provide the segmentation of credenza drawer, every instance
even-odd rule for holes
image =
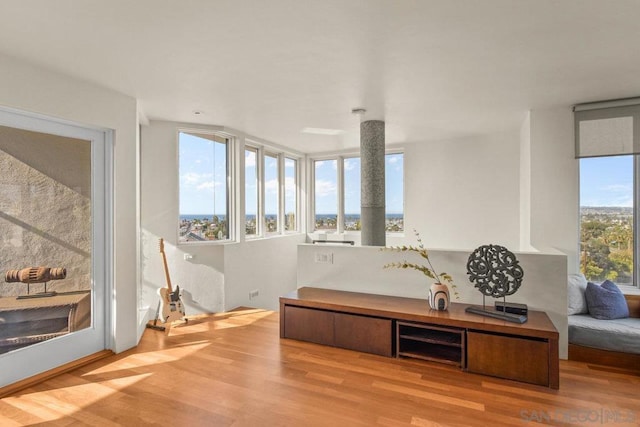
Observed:
[[[523,338],[506,335],[493,334],[474,331],[467,331],[467,371],[546,386],[550,386],[549,373],[549,342],[542,340]]]

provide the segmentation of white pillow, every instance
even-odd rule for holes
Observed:
[[[569,274],[568,277],[567,299],[568,303],[568,315],[580,314],[584,314],[588,313],[588,309],[585,294],[587,286],[587,281],[583,274]]]

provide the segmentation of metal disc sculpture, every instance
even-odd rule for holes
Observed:
[[[506,248],[502,246],[489,244],[481,246],[474,250],[468,258],[467,271],[470,280],[483,295],[483,308],[468,307],[467,312],[488,316],[519,323],[525,323],[526,316],[512,314],[504,312],[488,311],[484,303],[485,296],[506,299],[506,295],[513,295],[521,286],[524,274],[523,270],[514,254]]]

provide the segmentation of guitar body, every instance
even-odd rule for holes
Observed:
[[[184,307],[181,300],[181,296],[179,286],[177,286],[174,292],[169,274],[168,266],[164,249],[164,243],[162,238],[160,238],[159,243],[160,252],[162,255],[163,262],[167,287],[159,288],[158,292],[161,298],[162,306],[162,321],[165,323],[169,323],[174,321],[183,319],[185,315]]]
[[[161,288],[157,290],[161,298],[162,304],[161,313],[162,311],[162,319],[164,323],[180,320],[184,317],[185,313],[184,307],[180,298],[181,298],[179,287],[178,285],[175,291],[171,292],[166,288]]]

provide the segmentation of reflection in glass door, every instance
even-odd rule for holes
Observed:
[[[105,255],[105,198],[106,192],[105,163],[108,159],[104,132],[56,123],[51,121],[0,111],[0,371],[11,372],[11,366],[20,366],[19,370],[0,380],[0,387],[105,348],[104,318],[105,314],[105,258],[96,254]]]

